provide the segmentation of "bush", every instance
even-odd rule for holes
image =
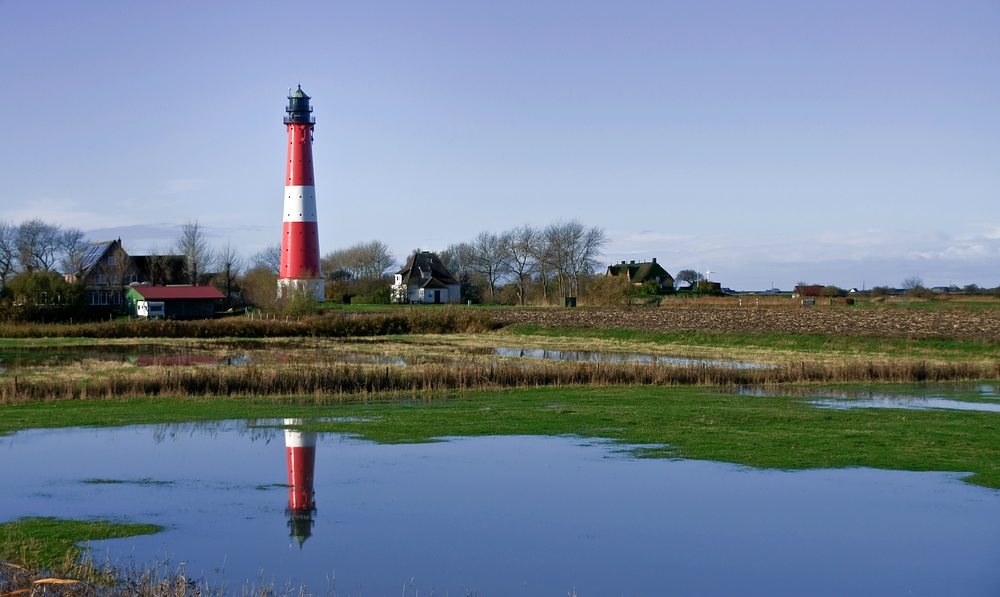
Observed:
[[[617,306],[627,304],[630,296],[635,293],[635,287],[626,276],[597,276],[587,285],[587,301],[590,306]]]
[[[26,272],[10,279],[0,292],[0,317],[7,320],[31,322],[79,320],[87,314],[87,290],[81,283],[69,284],[60,274],[53,272]]]
[[[301,317],[318,313],[322,304],[315,299],[308,293],[297,289],[285,302],[284,309],[284,314],[291,317]]]
[[[641,292],[645,294],[652,295],[656,295],[660,294],[660,284],[654,280],[648,280],[641,285]]]

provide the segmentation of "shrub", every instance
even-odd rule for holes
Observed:
[[[587,296],[588,304],[595,306],[617,306],[627,304],[629,298],[635,291],[634,285],[624,276],[599,276],[591,280],[587,287]]]

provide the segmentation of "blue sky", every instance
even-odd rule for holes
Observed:
[[[247,255],[280,240],[284,147],[283,111],[288,87],[300,84],[313,98],[317,123],[314,149],[322,252],[377,238],[389,244],[400,258],[417,247],[436,250],[486,231],[574,218],[607,230],[606,262],[655,257],[670,270],[711,268],[715,280],[737,289],[787,288],[799,281],[854,287],[899,284],[908,276],[921,276],[928,285],[1000,283],[1000,2],[520,2],[17,2],[0,0],[0,218],[16,222],[33,217],[86,230],[94,241],[120,236],[130,252],[170,248],[183,222],[198,219],[217,246],[229,241]]]

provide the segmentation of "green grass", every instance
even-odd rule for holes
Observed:
[[[51,570],[61,570],[79,560],[84,548],[80,546],[81,542],[154,534],[165,529],[161,526],[150,524],[140,524],[106,520],[72,520],[43,517],[21,519],[0,524],[0,560],[14,562],[21,566]]]
[[[1000,356],[1000,340],[972,339],[900,338],[880,338],[856,336],[837,336],[818,334],[719,332],[662,332],[633,330],[515,325],[508,328],[511,333],[539,337],[613,340],[623,342],[637,342],[664,345],[697,346],[726,349],[742,348],[747,349],[778,350],[812,353],[852,354],[936,357],[944,358],[957,357],[979,358]]]
[[[730,395],[712,388],[642,386],[602,388],[537,388],[507,391],[417,395],[408,400],[372,399],[367,402],[317,405],[314,396],[293,400],[198,399],[142,399],[123,401],[73,401],[0,407],[0,434],[36,427],[107,426],[241,419],[276,419],[285,417],[329,420],[307,424],[308,429],[348,433],[381,443],[425,442],[448,436],[526,435],[576,435],[651,446],[638,451],[637,455],[712,460],[765,468],[794,469],[862,466],[893,470],[970,472],[969,482],[1000,490],[1000,414],[966,411],[878,409],[833,410],[816,408],[800,396],[752,397]]]

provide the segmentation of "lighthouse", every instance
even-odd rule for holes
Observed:
[[[289,518],[290,537],[297,542],[300,548],[311,535],[314,514],[316,510],[314,498],[314,478],[316,443],[317,435],[313,432],[303,432],[286,427],[285,434],[286,458],[288,477],[288,506],[286,513]],[[284,419],[285,426],[302,425],[302,419]]]
[[[289,296],[295,292],[304,293],[318,301],[324,301],[324,281],[321,274],[315,188],[312,153],[313,132],[315,123],[308,97],[299,86],[297,90],[289,95],[284,122],[287,129],[287,154],[280,268],[278,278],[278,298]]]

